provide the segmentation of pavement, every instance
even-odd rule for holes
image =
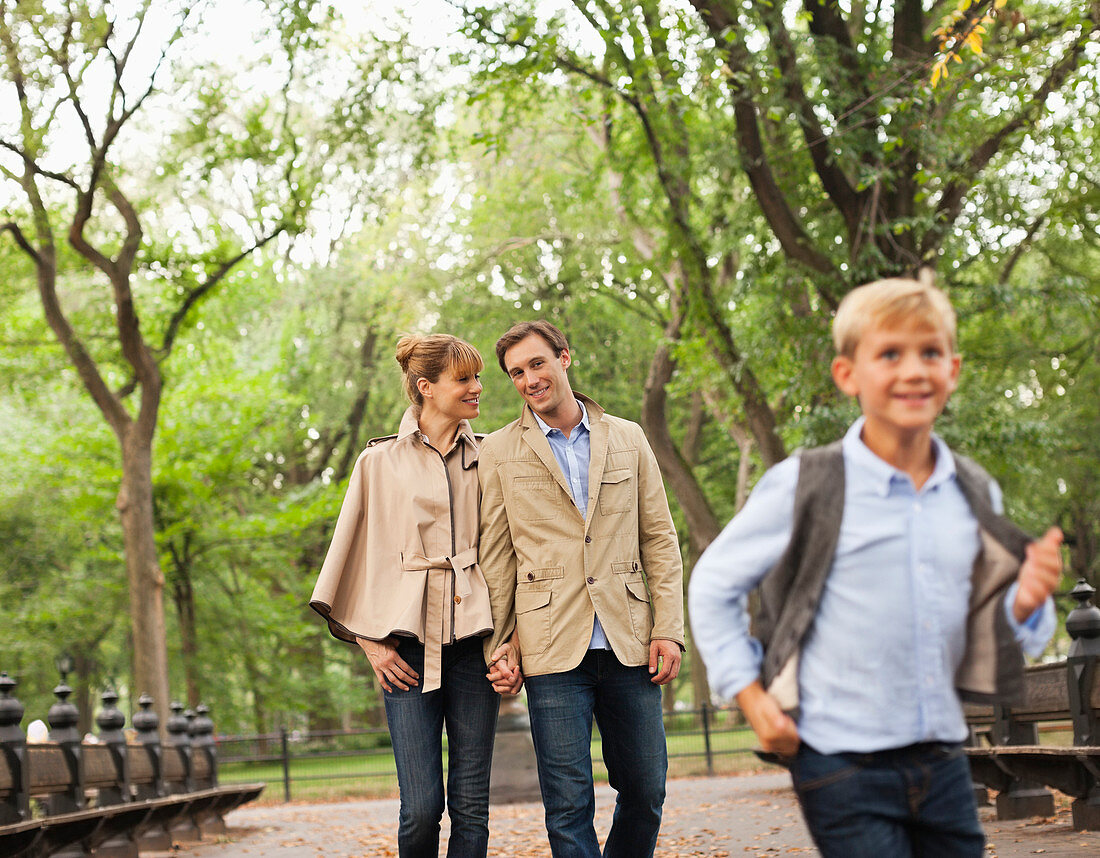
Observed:
[[[662,829],[656,851],[657,858],[686,858],[695,856],[768,858],[779,855],[816,856],[785,773],[773,770],[754,774],[669,780]],[[260,858],[315,858],[332,855],[341,858],[395,858],[398,799],[377,799],[323,803],[296,803],[246,806],[227,815],[228,834],[197,843],[179,845],[171,852],[143,853],[144,858]],[[1060,800],[1054,817],[997,823],[988,807],[982,810],[989,858],[1019,858],[1034,855],[1099,858],[1100,832],[1073,832],[1067,800]],[[493,804],[490,815],[489,858],[550,858],[539,803]],[[608,833],[615,793],[605,785],[597,785],[596,827],[601,839]],[[441,845],[445,840],[448,823],[444,818]]]

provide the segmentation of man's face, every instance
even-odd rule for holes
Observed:
[[[532,333],[505,351],[504,360],[507,373],[517,390],[535,412],[547,422],[567,408],[572,412],[574,399],[566,371],[572,361],[567,349],[557,356],[550,344],[538,334]]]

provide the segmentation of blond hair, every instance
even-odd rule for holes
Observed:
[[[418,379],[423,378],[432,383],[437,382],[444,371],[450,371],[456,378],[479,373],[484,365],[478,350],[464,340],[449,334],[434,334],[426,336],[410,335],[401,337],[397,343],[395,357],[403,372],[405,392],[411,403],[419,410],[423,405],[423,397],[417,386]]]
[[[956,315],[946,294],[934,285],[931,269],[922,268],[918,279],[904,278],[887,278],[860,286],[848,293],[841,302],[832,324],[833,341],[838,355],[853,357],[859,342],[869,327],[893,327],[905,322],[916,322],[943,331],[946,335],[952,352],[956,351]]]

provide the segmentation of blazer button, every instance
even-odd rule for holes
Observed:
[[[535,577],[533,573],[529,572],[526,577],[528,581],[533,581]]]
[[[590,584],[594,584],[595,582],[595,578],[590,576],[587,579],[587,583]]]
[[[462,600],[461,596],[455,595],[454,600],[455,604],[461,604]]]
[[[591,543],[592,539],[590,535],[586,535],[585,538],[585,543]]]

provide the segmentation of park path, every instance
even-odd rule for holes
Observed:
[[[806,832],[785,773],[771,772],[725,777],[670,779],[663,824],[656,854],[660,858],[770,858],[781,855],[818,856]],[[395,834],[398,805],[396,798],[325,803],[297,803],[245,807],[228,815],[229,836],[196,844],[184,844],[171,853],[150,853],[147,858],[321,858],[395,858],[397,854]],[[1049,819],[999,823],[992,820],[990,810],[983,810],[990,858],[1017,858],[1034,855],[1092,858],[1100,857],[1100,832],[1073,832],[1066,807]],[[495,805],[491,808],[489,857],[494,858],[550,858],[539,803]],[[615,795],[608,786],[597,786],[597,830],[603,837],[609,826]]]

